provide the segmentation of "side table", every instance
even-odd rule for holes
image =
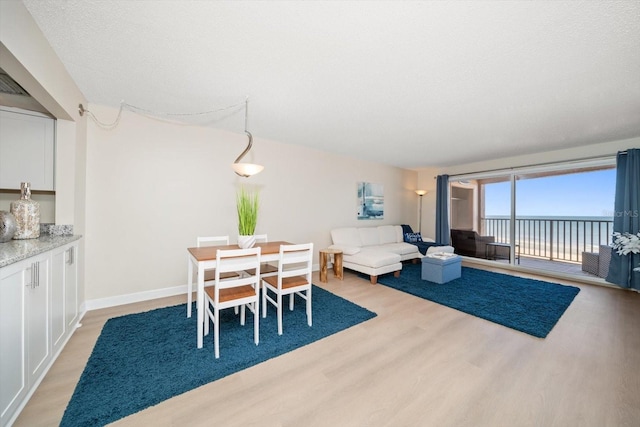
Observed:
[[[336,249],[328,249],[322,249],[319,251],[320,271],[320,281],[325,283],[328,281],[327,274],[327,266],[329,259],[332,254],[334,255],[334,261],[333,266],[334,276],[343,281],[343,254],[342,250]]]

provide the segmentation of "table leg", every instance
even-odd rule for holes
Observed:
[[[320,269],[320,281],[325,283],[328,281],[327,276],[327,266],[328,258],[329,254],[325,252],[321,252],[319,253]]]
[[[199,349],[203,347],[203,337],[204,315],[204,299],[203,295],[204,291],[204,269],[202,263],[198,263],[197,295],[197,321],[198,319],[197,328],[197,348]]]
[[[343,280],[343,254],[341,253],[338,253],[334,254],[334,264],[333,266],[334,270],[334,274],[338,279]]]
[[[187,291],[191,293],[191,295],[188,295],[187,302],[187,318],[190,318],[192,314],[192,304],[188,302],[191,302],[193,287],[192,289],[193,283],[193,268],[191,258],[188,254],[187,256],[188,270],[188,274]]]

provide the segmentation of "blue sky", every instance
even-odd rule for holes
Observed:
[[[539,178],[517,180],[516,209],[517,216],[613,216],[615,191],[615,181],[616,169],[612,169]],[[486,216],[499,215],[509,215],[510,209],[510,182],[487,184],[485,193],[486,197],[485,212]]]

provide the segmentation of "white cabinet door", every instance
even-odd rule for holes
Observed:
[[[38,113],[4,107],[0,111],[0,188],[7,189],[20,189],[20,182],[31,182],[31,190],[54,190],[54,163],[55,139],[54,120]]]
[[[24,337],[26,332],[25,301],[26,294],[25,279],[30,271],[26,269],[31,263],[24,262],[0,268],[0,312],[1,316],[0,329],[0,425],[6,425],[15,411],[21,404],[28,391],[26,368],[26,347]]]
[[[77,275],[77,265],[78,243],[71,243],[52,251],[52,259],[51,294],[51,328],[53,348],[52,350],[54,354],[65,341],[75,326],[78,316]]]
[[[68,333],[71,333],[78,319],[78,275],[77,270],[79,249],[77,241],[68,247],[65,251],[65,310],[66,328]]]
[[[27,271],[26,284],[26,305],[27,339],[28,378],[30,386],[34,384],[47,367],[51,354],[51,347],[49,321],[49,284],[50,252],[43,255],[29,259],[31,265]]]
[[[51,279],[51,329],[53,352],[55,353],[58,348],[64,341],[66,333],[65,298],[65,262],[66,252],[64,247],[56,249],[52,253],[52,263],[51,268],[52,272]]]

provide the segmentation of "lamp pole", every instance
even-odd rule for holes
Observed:
[[[428,192],[424,190],[415,190],[415,192],[419,197],[420,202],[419,207],[419,232],[421,235],[421,226],[422,208],[422,204],[423,196]]]

